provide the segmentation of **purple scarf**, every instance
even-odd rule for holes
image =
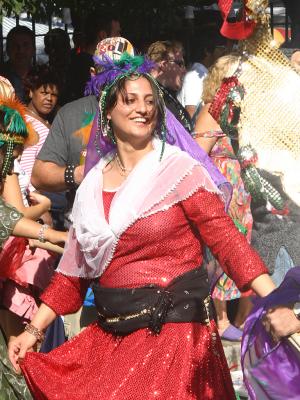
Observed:
[[[245,324],[244,333],[242,343],[242,365],[244,373],[244,380],[251,400],[280,400],[284,399],[289,400],[295,400],[300,399],[300,353],[293,349],[293,348],[285,338],[275,345],[271,337],[267,332],[262,324],[262,319],[264,312],[270,308],[300,301],[300,267],[293,267],[287,274],[282,284],[267,297],[259,299],[255,305]]]

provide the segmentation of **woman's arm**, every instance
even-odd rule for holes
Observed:
[[[216,143],[219,137],[204,137],[203,134],[210,132],[220,131],[220,127],[217,123],[208,112],[211,103],[208,103],[203,106],[198,116],[195,126],[195,130],[194,130],[196,142],[209,154],[213,147]]]
[[[22,237],[35,239],[39,239],[40,232],[42,225],[36,222],[26,218],[21,218],[16,224],[12,232],[13,235]],[[55,244],[60,244],[65,242],[67,238],[67,232],[63,232],[54,230],[50,228],[44,229],[44,236],[45,240]]]
[[[20,363],[25,356],[27,351],[33,351],[33,346],[37,343],[38,339],[34,334],[25,331],[20,335],[12,339],[9,343],[8,350],[9,358],[15,369],[17,373],[21,373]],[[56,314],[51,308],[42,303],[38,311],[31,322],[31,325],[36,328],[40,331],[44,332],[49,325],[53,322],[56,317]]]
[[[50,252],[54,252],[58,254],[63,254],[64,250],[64,248],[58,245],[56,245],[48,241],[42,242],[36,239],[30,239],[29,242],[29,247],[32,249],[39,248]]]
[[[250,286],[260,297],[264,297],[271,293],[276,287],[268,274],[262,274],[254,279],[251,283]]]
[[[5,201],[13,206],[18,210],[23,213],[24,217],[35,220],[37,219],[47,211],[49,210],[51,205],[51,201],[47,197],[43,196],[43,198],[40,203],[30,207],[25,207],[23,202],[22,195],[20,187],[18,180],[18,176],[16,174],[12,174],[7,176],[5,182],[2,196]]]
[[[40,331],[44,331],[56,317],[56,315],[63,315],[75,312],[79,309],[83,302],[90,280],[74,277],[70,277],[63,275],[60,273],[55,273],[49,285],[41,297],[42,303],[38,311],[32,320],[31,324]],[[24,358],[27,351],[33,351],[33,348],[37,341],[37,338],[32,334],[25,331],[16,338],[12,339],[9,344],[9,357],[16,371],[20,372],[19,362]]]
[[[224,205],[217,194],[209,192],[203,189],[199,189],[195,194],[182,202],[182,205],[189,220],[197,226],[202,240],[211,250],[213,254],[218,260],[225,273],[233,280],[241,291],[248,290],[251,286],[260,296],[265,296],[273,290],[274,286],[267,274],[268,270],[256,251],[249,245],[244,235],[240,233],[229,216],[225,213]]]

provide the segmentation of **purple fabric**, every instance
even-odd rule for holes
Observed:
[[[167,142],[172,145],[174,145],[187,152],[192,157],[201,163],[208,171],[212,179],[216,185],[222,192],[227,208],[231,200],[232,188],[231,186],[213,163],[208,155],[195,141],[171,112],[167,108],[166,113],[166,123],[168,132],[167,135]],[[85,174],[104,156],[115,147],[108,140],[104,139],[102,134],[97,138],[98,150],[100,150],[100,155],[97,151],[95,144],[95,140],[98,127],[98,120],[99,114],[97,114],[94,119],[91,131],[89,142],[87,148],[87,154],[85,168]]]
[[[242,365],[244,373],[244,380],[251,400],[284,399],[295,400],[300,398],[300,353],[295,350],[291,344],[285,339],[276,344],[264,328],[262,324],[262,319],[264,312],[270,308],[300,301],[300,267],[293,267],[287,274],[281,285],[268,296],[257,301],[252,312],[246,321],[242,343]]]
[[[94,95],[99,96],[103,87],[112,83],[116,78],[122,74],[129,74],[132,72],[139,74],[145,74],[150,72],[154,68],[156,64],[148,58],[141,56],[137,56],[133,57],[127,54],[128,59],[124,53],[119,61],[113,60],[107,55],[103,54],[101,58],[97,56],[93,57],[94,62],[96,67],[101,67],[101,72],[91,77],[85,88],[85,96],[90,95]],[[135,60],[135,64],[131,63]]]
[[[96,142],[95,144],[98,127],[99,109],[94,118],[91,130],[89,141],[87,147],[87,151],[84,174],[86,175],[92,167],[98,163],[100,159],[112,150],[113,150],[114,146],[109,140],[105,140],[102,134],[97,137],[97,141],[98,149],[100,153],[97,151]]]
[[[221,173],[211,160],[209,156],[196,142],[172,113],[172,112],[166,109],[166,116],[168,133],[167,138],[167,142],[172,145],[176,145],[178,147],[182,150],[185,151],[192,157],[198,161],[207,169],[212,179],[218,188],[222,191],[226,204],[226,210],[228,207],[231,199],[232,191],[232,186]]]

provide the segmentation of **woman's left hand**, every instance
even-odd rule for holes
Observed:
[[[265,317],[265,327],[271,334],[275,339],[279,339],[282,337],[288,336],[292,334],[300,331],[300,320],[297,319],[292,309],[286,306],[281,306],[273,309],[268,310]]]
[[[51,202],[49,198],[37,192],[30,192],[29,196],[30,202],[31,205],[35,205],[40,204],[44,206],[46,212],[47,211],[51,208]]]
[[[231,200],[231,201],[229,205],[228,213],[230,217],[234,220],[236,220],[240,223],[244,222],[243,221],[243,211],[236,195],[234,193]]]

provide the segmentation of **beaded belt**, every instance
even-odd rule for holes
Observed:
[[[162,287],[154,284],[142,287],[125,289],[115,288],[107,288],[103,287],[98,283],[94,285],[95,302],[98,313],[98,324],[106,331],[118,335],[127,335],[139,329],[148,328],[153,332],[159,334],[164,323],[175,322],[196,322],[208,324],[213,317],[213,311],[212,304],[209,292],[207,273],[204,268],[196,268],[172,280],[168,286]]]

